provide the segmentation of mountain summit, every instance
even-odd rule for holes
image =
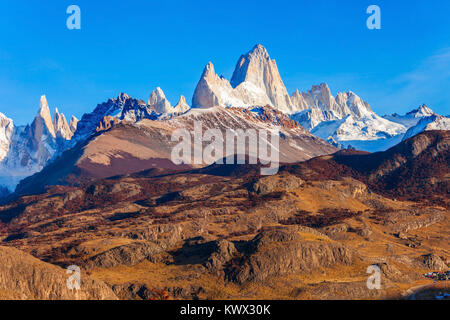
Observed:
[[[216,106],[227,107],[231,106],[236,107],[250,107],[270,105],[276,109],[287,114],[293,113],[294,111],[291,101],[280,75],[275,61],[271,59],[266,49],[261,45],[256,45],[251,51],[246,54],[241,56],[238,61],[232,77],[231,82],[223,77],[219,77],[215,72],[213,64],[210,61],[206,66],[194,93],[193,100],[193,107],[200,108],[210,108]]]
[[[170,103],[166,98],[164,93],[160,87],[157,87],[156,90],[152,91],[147,104],[148,104],[149,108],[160,114],[165,114],[172,113],[173,109]]]
[[[77,127],[77,122],[74,117],[69,126],[64,115],[55,108],[55,114],[52,120],[49,106],[45,94],[40,97],[40,104],[39,109],[33,121],[30,125],[14,127],[13,121],[0,114],[0,186],[6,187],[13,192],[15,187],[20,180],[41,170],[48,162],[56,157],[68,147],[68,142],[72,137]]]
[[[53,124],[50,111],[47,100],[45,95],[42,95],[40,99],[40,108],[38,112],[38,114],[35,119],[36,126],[40,127],[35,129],[40,131],[39,132],[42,130],[47,130],[49,134],[53,137],[57,137],[56,136]]]
[[[275,60],[272,61],[267,51],[262,45],[258,44],[248,53],[240,57],[233,74],[231,81],[231,86],[234,88],[245,82],[251,83],[265,92],[270,100],[272,105],[282,112],[289,113],[293,113],[293,107],[288,93],[279,73]]]

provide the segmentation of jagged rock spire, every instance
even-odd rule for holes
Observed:
[[[172,113],[173,109],[169,101],[167,100],[163,91],[160,87],[157,87],[156,90],[153,90],[148,100],[148,104],[149,108],[155,111],[156,113],[161,114],[165,114]]]
[[[184,113],[190,109],[189,105],[188,105],[184,96],[182,95],[181,95],[179,100],[177,104],[174,108],[174,112],[177,113]]]
[[[79,120],[74,116],[72,116],[70,120],[69,127],[73,134],[74,132],[75,134],[75,130],[76,131]]]
[[[224,78],[217,75],[211,62],[207,64],[197,85],[192,101],[193,107],[200,108],[208,108],[216,106],[229,107],[227,106],[240,107],[247,107],[271,105],[282,112],[290,114],[294,112],[289,96],[282,80],[281,80],[275,60],[271,60],[267,50],[261,45],[256,45],[251,51],[246,54],[241,56],[236,65],[236,67],[230,82]]]
[[[225,106],[227,97],[233,96],[233,89],[230,84],[227,80],[218,76],[215,72],[214,65],[210,62],[208,62],[203,71],[200,79],[196,87],[192,101],[193,108],[209,108],[217,106]]]
[[[57,138],[61,138],[66,140],[70,140],[73,135],[73,133],[69,126],[69,125],[64,115],[65,114],[59,113],[58,108],[55,108],[55,111],[53,120],[53,124],[55,132],[55,134]]]
[[[292,113],[293,109],[290,97],[282,80],[277,67],[276,61],[271,59],[265,47],[257,43],[247,54],[241,56],[237,63],[237,64],[230,82],[233,88],[235,88],[244,82],[248,82],[265,91],[273,106],[279,110],[288,113]]]
[[[42,95],[40,99],[40,107],[38,113],[36,117],[42,119],[43,124],[45,125],[46,129],[52,137],[56,137],[54,128],[51,116],[50,111],[47,100],[45,95]]]

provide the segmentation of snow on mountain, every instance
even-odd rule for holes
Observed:
[[[341,93],[333,96],[327,84],[323,83],[314,87],[310,90],[302,93],[297,90],[289,97],[279,73],[275,60],[271,59],[266,49],[260,45],[256,45],[251,51],[239,58],[232,77],[230,81],[216,74],[212,62],[208,63],[204,70],[195,90],[192,103],[194,108],[231,107],[249,108],[268,105],[288,115],[312,133],[328,141],[334,145],[342,147],[357,147],[370,151],[380,151],[386,149],[399,142],[404,133],[422,117],[433,114],[432,110],[424,106],[402,117],[397,115],[380,117],[371,109],[370,105],[352,91]]]
[[[139,100],[132,98],[126,93],[120,93],[117,98],[108,99],[107,101],[97,105],[95,109],[92,112],[84,114],[81,119],[77,123],[77,129],[72,140],[72,145],[81,140],[85,139],[96,132],[97,125],[106,117],[109,116],[115,117],[121,120],[133,121],[137,121],[144,118],[151,118],[152,111],[148,109],[146,104],[143,100]]]
[[[422,118],[427,117],[434,115],[435,115],[434,111],[429,108],[425,105],[424,104],[417,109],[416,109],[409,112],[404,115],[400,115],[396,113],[391,115],[386,115],[382,117],[393,122],[399,123],[403,125],[408,129],[416,125]]]
[[[150,109],[155,111],[158,114],[169,114],[174,112],[173,108],[170,103],[166,98],[164,93],[160,87],[157,87],[156,90],[152,91],[147,104]]]
[[[192,109],[187,103],[185,97],[181,96],[177,104],[173,107],[160,87],[152,91],[147,102],[139,99],[135,99],[124,93],[120,93],[117,97],[100,104],[90,113],[84,114],[80,120],[72,117],[69,124],[63,114],[56,109],[53,119],[45,96],[41,97],[39,111],[31,125],[15,128],[12,120],[0,113],[0,184],[6,185],[12,190],[19,180],[40,170],[50,161],[66,150],[96,134],[109,130],[122,120],[136,124],[146,119],[177,122],[178,117],[203,117],[216,119],[215,113],[222,114],[221,118],[229,120],[236,116],[233,112],[228,114],[223,108],[241,109],[245,116],[254,115],[259,108],[266,107],[288,116],[313,134],[340,148],[354,147],[362,150],[373,151],[384,150],[400,142],[406,131],[410,128],[405,137],[422,131],[443,128],[448,130],[448,118],[439,117],[425,105],[402,116],[396,114],[382,117],[373,112],[369,104],[351,91],[333,96],[327,84],[323,83],[306,92],[295,91],[290,97],[280,76],[276,62],[271,59],[266,49],[260,45],[256,45],[253,49],[239,58],[230,81],[217,75],[211,62],[206,65],[195,90],[192,100]],[[309,143],[303,146],[298,145],[294,148],[308,154],[315,154],[305,149]],[[318,138],[321,152],[326,149],[322,144],[329,146]],[[315,139],[311,146],[318,147]]]
[[[87,113],[82,116],[81,120],[75,120],[77,128],[71,143],[72,146],[78,142],[87,138],[95,132],[98,125],[102,122],[105,117],[114,117],[120,120],[135,122],[145,119],[149,119],[153,120],[160,119],[166,119],[184,113],[190,109],[189,105],[187,104],[184,96],[181,96],[176,106],[172,107],[161,88],[157,87],[151,94],[146,104],[143,100],[133,98],[125,93],[120,93],[117,98],[108,99],[107,101],[97,105],[97,106],[91,113]]]
[[[245,55],[241,56],[238,61],[230,82],[232,87],[236,88],[242,84],[245,83],[253,84],[256,88],[262,89],[270,100],[272,105],[277,109],[282,112],[289,114],[293,112],[293,107],[288,93],[279,73],[277,66],[276,61],[271,59],[267,51],[262,45],[258,44],[249,52]]]
[[[309,109],[308,103],[306,102],[305,98],[302,93],[300,93],[298,89],[292,94],[292,95],[290,98],[291,102],[295,107],[296,105],[297,112],[300,112],[304,110]]]
[[[11,141],[11,137],[13,133],[14,129],[14,125],[13,120],[12,120],[8,118],[2,113],[0,113],[0,161],[1,161],[5,158],[8,153]]]
[[[73,135],[73,132],[70,127],[64,115],[65,114],[59,113],[59,112],[57,108],[55,108],[55,111],[53,121],[53,125],[55,132],[56,137],[60,139],[69,140],[70,140]]]
[[[405,127],[399,124],[395,124],[374,114],[366,115],[357,118],[353,115],[350,114],[343,119],[323,122],[314,128],[311,132],[320,137],[331,136],[339,141],[343,142],[351,140],[377,140],[391,137],[406,132]]]
[[[13,122],[1,113],[0,120],[0,185],[7,187],[12,192],[20,180],[41,170],[49,161],[53,159],[67,148],[67,143],[71,138],[73,134],[63,114],[60,114],[56,108],[54,118],[52,119],[46,97],[43,95],[40,100],[40,105],[39,110],[31,124],[26,126],[14,127]]]
[[[450,130],[450,118],[434,114],[427,117],[422,117],[415,126],[411,127],[404,135],[402,141],[410,138],[413,136],[425,131],[436,130]]]
[[[223,77],[219,77],[215,72],[213,64],[210,61],[205,68],[195,90],[193,98],[193,108],[209,108],[217,106],[226,107],[238,107],[273,106],[278,110],[287,114],[290,114],[295,112],[289,96],[282,80],[279,74],[275,60],[271,60],[267,51],[262,45],[256,45],[251,51],[244,55],[242,55],[238,61],[232,77],[231,82]]]
[[[296,105],[296,109],[301,111],[292,115],[291,117],[302,124],[306,128],[311,131],[314,127],[323,122],[344,119],[346,116],[351,115],[357,119],[367,116],[373,115],[373,112],[368,104],[350,90],[348,93],[338,93],[334,98],[327,84],[323,83],[318,86],[313,86],[312,89],[305,93],[301,93],[297,90],[291,97],[291,101],[295,101]]]
[[[228,107],[250,107],[254,102],[254,105],[263,105],[271,103],[269,99],[262,90],[251,85],[244,84],[237,89],[233,88],[228,80],[216,74],[213,64],[210,61],[205,67],[195,90],[192,102],[193,108],[212,108],[217,106]]]
[[[327,84],[323,83],[302,94],[297,89],[290,97],[281,78],[275,61],[271,59],[265,48],[257,44],[251,51],[240,57],[235,68],[231,81],[217,75],[211,62],[207,64],[198,83],[193,96],[193,108],[211,108],[216,106],[245,108],[268,105],[288,115],[314,134],[340,147],[361,146],[365,150],[378,151],[391,146],[399,141],[398,135],[403,135],[408,128],[400,122],[381,117],[371,110],[370,105],[353,92],[350,91],[333,96]],[[419,117],[419,114],[426,114],[431,111],[423,107],[414,115],[408,115],[408,117]]]
[[[317,86],[313,86],[308,92],[301,93],[297,90],[291,97],[291,101],[296,102],[296,108],[303,110],[295,114],[291,115],[291,118],[299,123],[314,134],[341,148],[356,147],[369,151],[378,151],[390,146],[398,140],[392,138],[406,132],[406,128],[401,124],[390,121],[379,116],[373,111],[368,103],[364,101],[352,91],[345,93],[338,93],[334,98],[327,84],[323,83]]]
[[[69,127],[72,133],[72,135],[76,132],[78,123],[80,121],[74,116],[72,116],[70,121],[69,123]]]

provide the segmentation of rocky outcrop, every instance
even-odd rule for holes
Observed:
[[[444,271],[448,270],[448,266],[447,265],[438,255],[432,254],[428,254],[423,256],[422,255],[423,263],[428,269],[436,271]]]
[[[130,244],[117,247],[110,249],[91,258],[87,261],[86,266],[90,268],[95,267],[105,268],[109,268],[114,267],[120,265],[132,266],[137,264],[147,259],[151,259],[155,255],[163,251],[163,249],[158,245],[152,242],[137,242]]]
[[[79,120],[74,116],[72,116],[69,123],[69,127],[70,129],[73,134],[76,132]]]
[[[0,299],[46,300],[64,300],[68,299],[72,300],[114,300],[118,298],[109,287],[101,281],[95,280],[82,273],[81,274],[81,286],[80,290],[68,289],[67,285],[67,281],[70,275],[64,269],[41,261],[25,253],[13,248],[0,247]]]
[[[225,240],[218,240],[213,243],[213,252],[206,263],[205,262],[205,267],[209,270],[213,272],[218,270],[223,269],[224,265],[232,259],[237,252],[235,246],[232,242]]]
[[[376,264],[380,269],[382,277],[382,278],[387,279],[394,282],[409,282],[411,281],[410,277],[406,274],[402,272],[396,267],[392,264],[387,262],[381,262]]]
[[[401,233],[401,232],[405,233],[411,230],[415,230],[433,225],[445,219],[444,215],[441,212],[438,211],[434,212],[428,212],[422,215],[413,216],[407,215],[404,217],[399,217],[397,218],[395,214],[392,214],[387,223],[387,224],[391,226],[393,231],[397,233]]]
[[[250,187],[250,191],[257,193],[255,194],[264,195],[269,194],[278,191],[292,191],[299,188],[304,184],[303,180],[293,175],[284,173],[283,174],[270,176],[261,178],[254,182]]]
[[[341,244],[330,241],[324,242],[303,240],[295,228],[279,228],[273,230],[265,231],[257,235],[249,244],[249,250],[245,257],[236,265],[230,267],[227,274],[229,279],[241,284],[248,281],[252,281],[261,282],[271,276],[283,276],[303,272],[310,272],[315,269],[319,268],[330,267],[341,264],[348,265],[352,263],[354,258],[351,250]]]
[[[232,77],[231,83],[223,77],[219,77],[215,72],[213,64],[210,61],[205,68],[195,90],[192,102],[194,108],[211,108],[216,106],[229,107],[250,107],[271,105],[276,109],[288,114],[293,112],[289,96],[279,74],[275,61],[271,60],[265,48],[261,45],[257,45],[248,53],[239,59]]]
[[[100,132],[105,131],[110,129],[119,123],[120,123],[120,120],[115,117],[109,116],[105,116],[99,123],[96,129],[97,132]]]
[[[64,115],[65,114],[59,113],[59,112],[57,108],[55,108],[55,112],[53,120],[53,125],[55,132],[56,138],[58,138],[66,140],[70,140],[73,136],[73,132],[68,123]]]

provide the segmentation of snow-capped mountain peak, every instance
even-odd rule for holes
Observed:
[[[302,111],[290,117],[297,121],[303,126],[314,134],[328,141],[332,141],[336,145],[347,147],[350,145],[357,148],[374,150],[368,144],[379,146],[378,140],[385,142],[393,137],[406,132],[406,128],[403,125],[384,119],[373,112],[369,104],[352,91],[338,93],[334,98],[330,89],[326,83],[313,86],[312,89],[304,93],[295,92],[291,99],[297,103],[298,108]],[[363,142],[361,145],[358,141]],[[298,104],[306,104],[306,106]]]
[[[160,87],[158,87],[154,90],[153,90],[148,100],[148,104],[149,108],[159,114],[166,114],[173,113],[173,109],[170,103],[166,98],[164,93]]]
[[[223,77],[219,77],[215,72],[213,64],[210,61],[206,66],[198,83],[192,100],[194,108],[211,108],[216,106],[229,107],[250,107],[270,105],[287,114],[290,114],[294,112],[291,101],[283,82],[279,74],[275,60],[271,60],[267,51],[262,45],[256,45],[251,51],[246,54],[241,56],[238,61],[232,77],[231,82]]]
[[[11,137],[13,133],[14,129],[14,125],[13,120],[8,118],[2,113],[0,113],[0,161],[1,161],[5,158],[8,153],[11,141]]]
[[[411,127],[405,134],[403,137],[403,141],[411,137],[424,131],[437,130],[450,130],[450,118],[434,114],[422,117],[415,126]],[[432,109],[428,109],[427,112]]]
[[[419,107],[419,108],[407,113],[406,115],[410,115],[415,117],[416,118],[420,118],[435,115],[434,111],[428,107],[424,104]]]
[[[67,141],[71,139],[73,133],[69,126],[65,117],[56,108],[53,120],[52,119],[49,106],[44,94],[40,99],[40,103],[38,111],[33,121],[30,125],[14,127],[12,120],[0,113],[0,185],[6,186],[12,192],[16,185],[20,180],[41,170],[48,162],[61,153],[68,147]],[[76,123],[71,124],[76,128]]]
[[[417,125],[418,123],[422,118],[431,116],[435,115],[434,111],[428,107],[424,104],[420,106],[420,107],[409,112],[404,115],[400,115],[396,113],[395,113],[391,115],[386,115],[382,117],[386,119],[403,125],[408,129]]]
[[[245,82],[251,83],[266,93],[272,105],[281,111],[289,114],[293,112],[292,104],[288,93],[279,73],[276,61],[271,59],[267,51],[262,45],[258,44],[249,52],[241,57],[238,61],[230,82],[231,86],[234,88]]]

